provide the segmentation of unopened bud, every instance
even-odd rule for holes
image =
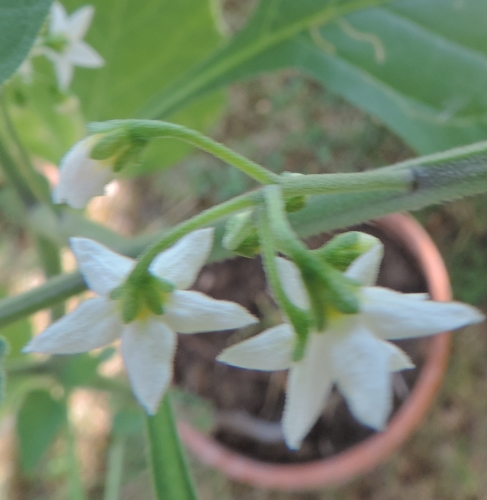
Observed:
[[[344,272],[354,260],[374,246],[381,242],[375,237],[365,233],[356,231],[352,231],[337,235],[325,245],[314,251],[320,258],[339,270]]]

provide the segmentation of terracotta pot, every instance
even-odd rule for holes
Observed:
[[[179,422],[179,430],[182,440],[195,456],[205,464],[215,468],[235,480],[251,484],[257,487],[284,490],[304,490],[327,486],[337,486],[369,471],[384,461],[405,442],[422,421],[436,394],[445,372],[450,350],[450,333],[442,333],[431,337],[426,357],[416,382],[409,396],[392,417],[385,431],[375,434],[347,450],[328,458],[307,463],[293,464],[274,464],[248,458],[220,444],[215,440],[183,422]],[[426,232],[411,216],[403,214],[393,214],[375,221],[375,225],[406,249],[416,260],[425,277],[429,293],[434,300],[441,301],[451,300],[451,290],[446,268],[436,247]]]

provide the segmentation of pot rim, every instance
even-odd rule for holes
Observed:
[[[184,422],[178,422],[179,433],[184,443],[198,459],[207,465],[217,469],[232,479],[259,487],[289,491],[314,489],[326,486],[339,486],[369,471],[385,461],[393,452],[397,450],[418,427],[424,418],[438,390],[447,367],[451,342],[451,332],[444,332],[431,337],[428,353],[417,380],[409,396],[390,420],[386,429],[373,435],[356,445],[334,456],[305,463],[293,464],[274,464],[249,458],[228,448]],[[430,296],[437,301],[451,301],[451,289],[447,271],[441,256],[433,241],[420,224],[410,214],[396,213],[371,221],[403,246],[416,260],[425,278]]]

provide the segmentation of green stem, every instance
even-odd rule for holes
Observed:
[[[49,240],[41,236],[37,236],[36,241],[37,251],[41,261],[45,276],[48,278],[58,275],[62,272],[62,268],[59,248]],[[61,302],[52,307],[51,312],[51,321],[55,321],[64,315],[65,311],[64,304]]]
[[[70,296],[77,294],[85,290],[86,286],[79,271],[65,275],[59,275],[52,278],[36,288],[15,296],[8,297],[0,301],[0,327],[4,326],[33,313],[39,310],[48,308],[55,304],[65,300]]]
[[[38,204],[37,198],[23,178],[19,171],[15,162],[0,138],[0,163],[7,178],[17,193],[24,206],[29,209]]]
[[[289,220],[299,236],[304,237],[353,225],[397,211],[416,210],[432,205],[471,195],[487,192],[487,141],[436,154],[418,158],[376,170],[385,173],[402,169],[412,172],[415,180],[413,190],[400,193],[390,190],[355,193],[339,193],[311,197],[305,208],[289,215]],[[84,290],[85,286],[79,272],[53,278],[37,288],[16,296],[0,300],[0,327],[40,310],[44,309]],[[157,253],[170,245],[180,237],[204,224],[210,224],[220,217],[247,207],[259,204],[262,200],[262,190],[257,190],[213,208],[195,217],[203,217],[195,222],[191,219],[176,227],[168,234],[168,238],[161,241],[149,249],[144,266],[145,270]],[[141,248],[138,240],[119,249],[129,255],[135,255]],[[2,162],[2,145],[0,141],[0,162]],[[221,251],[219,255],[228,255]]]
[[[384,171],[383,168],[366,172],[333,174],[312,174],[302,175],[300,174],[282,175],[278,181],[283,193],[286,197],[320,194],[343,193],[389,190],[404,192],[408,192],[414,189],[415,178],[412,169],[407,169]]]
[[[199,148],[228,163],[262,184],[268,184],[275,183],[278,179],[278,175],[273,173],[256,163],[239,154],[231,149],[196,131],[183,126],[167,122],[148,120],[116,120],[107,122],[90,124],[89,131],[98,133],[120,129],[121,127],[126,128],[136,137],[141,137],[145,139],[154,138],[170,138],[179,139]]]
[[[78,458],[76,452],[76,446],[74,434],[70,423],[68,422],[67,438],[68,444],[68,462],[69,466],[68,473],[68,482],[69,498],[73,500],[88,500],[84,490],[79,468]]]
[[[168,394],[166,394],[157,414],[146,418],[148,435],[149,456],[152,467],[153,482],[157,500],[196,500],[197,498],[189,473],[175,424]]]
[[[275,299],[280,308],[284,311],[292,324],[297,335],[297,342],[294,352],[294,360],[297,361],[303,357],[310,324],[310,319],[305,311],[299,308],[290,301],[283,289],[279,276],[276,263],[276,251],[273,236],[273,230],[266,211],[261,208],[258,219],[258,227],[259,241],[261,248],[262,262],[266,277]]]
[[[51,204],[51,202],[49,186],[46,180],[40,173],[36,171],[32,163],[29,155],[16,131],[15,127],[10,115],[5,95],[5,92],[0,92],[1,105],[5,124],[7,129],[7,131],[16,147],[22,160],[19,168],[26,183],[38,201],[41,201],[48,204]]]
[[[123,465],[125,441],[123,438],[115,437],[109,449],[108,464],[108,469],[106,475],[104,497],[103,495],[103,500],[119,500],[120,496],[120,489],[123,470]]]
[[[218,219],[257,204],[262,200],[260,191],[255,191],[234,198],[228,201],[204,211],[188,220],[178,225],[168,232],[163,238],[148,249],[139,259],[128,279],[138,281],[147,271],[153,259],[162,251],[166,249],[185,235],[193,231],[211,223]]]

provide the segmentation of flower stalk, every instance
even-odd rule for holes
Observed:
[[[146,417],[149,449],[149,455],[155,492],[158,500],[196,500],[197,498],[183,452],[175,424],[169,396],[167,393],[156,415]]]

